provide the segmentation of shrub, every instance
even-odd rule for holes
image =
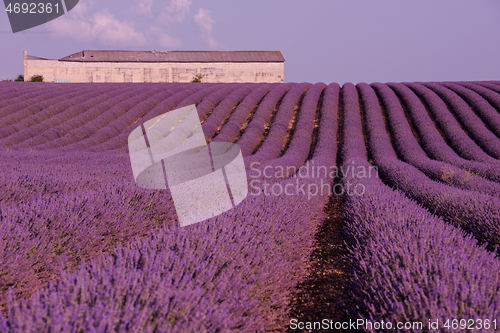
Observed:
[[[30,82],[44,82],[44,79],[42,75],[34,75],[30,78]]]
[[[14,81],[16,81],[23,82],[24,80],[24,76],[23,75],[19,75]]]
[[[201,80],[203,76],[206,76],[204,75],[203,75],[199,73],[196,75],[195,75],[192,81],[193,82],[199,83],[203,82]]]

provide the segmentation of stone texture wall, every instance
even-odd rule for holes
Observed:
[[[164,63],[90,62],[72,62],[53,60],[30,60],[24,59],[24,75],[26,81],[32,76],[38,74],[43,75],[46,82],[191,82],[197,73],[203,75],[202,82],[284,82],[284,63],[264,63],[260,62],[250,63]]]

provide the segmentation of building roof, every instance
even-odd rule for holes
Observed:
[[[27,60],[51,60],[49,59],[39,57],[31,56],[32,55],[27,55]]]
[[[169,51],[165,52],[157,51],[123,51],[101,50],[84,50],[59,59],[59,61],[94,62],[284,62],[285,60],[280,51]]]

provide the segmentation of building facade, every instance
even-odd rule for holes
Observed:
[[[32,75],[43,75],[45,82],[192,82],[197,75],[201,75],[201,82],[284,82],[284,59],[280,51],[170,51],[166,52],[152,51],[124,51],[84,50],[59,59],[46,59],[27,55],[24,50],[24,76],[27,81]]]

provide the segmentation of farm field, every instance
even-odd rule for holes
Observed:
[[[451,332],[451,319],[456,319],[457,330],[473,327],[480,332],[500,331],[500,103],[500,81],[477,82],[435,82],[351,84],[259,83],[64,84],[0,82],[0,332],[308,332],[312,330],[291,328],[290,321],[311,322],[325,318],[341,322],[352,320],[395,325],[392,330],[359,326],[356,331],[379,332],[397,331],[396,323],[423,323],[423,329],[405,327],[401,332],[427,332],[429,320],[441,322],[436,332]],[[250,193],[239,206],[211,219],[185,227],[179,225],[170,190],[144,190],[134,183],[127,141],[132,130],[154,117],[195,103],[207,142],[237,143],[244,157]],[[320,237],[328,229],[332,238]]]

